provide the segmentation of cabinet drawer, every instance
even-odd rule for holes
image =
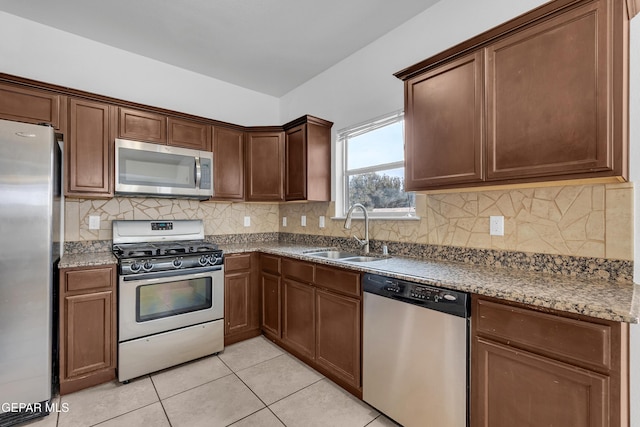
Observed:
[[[228,272],[239,270],[246,270],[251,268],[251,254],[239,254],[235,255],[230,255],[225,257],[224,261],[225,271]]]
[[[281,265],[281,261],[280,257],[262,254],[260,259],[261,269],[263,271],[270,272],[279,275],[281,270],[280,271]]]
[[[329,268],[317,265],[316,268],[316,273],[315,282],[317,286],[336,291],[344,294],[359,297],[361,296],[361,289],[360,274],[334,268]]]
[[[476,312],[474,316],[478,335],[494,337],[507,342],[512,346],[523,348],[561,360],[603,369],[611,369],[612,361],[611,351],[612,339],[611,326],[580,320],[567,318],[517,307],[482,300],[478,300],[475,306]]]
[[[314,265],[309,263],[293,260],[287,259],[282,260],[282,275],[293,278],[303,282],[312,283],[314,280]]]
[[[114,270],[113,267],[104,267],[106,268],[86,269],[66,271],[65,274],[66,292],[83,291],[104,288],[110,288],[112,285],[112,274]]]

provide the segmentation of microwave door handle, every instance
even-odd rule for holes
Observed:
[[[195,157],[195,188],[198,189],[200,188],[201,178],[201,166],[200,157]]]

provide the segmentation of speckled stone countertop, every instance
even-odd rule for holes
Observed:
[[[259,251],[318,263],[389,276],[395,278],[488,296],[521,303],[621,322],[638,323],[640,319],[640,285],[597,279],[585,279],[553,274],[525,271],[506,268],[493,268],[452,262],[434,261],[395,256],[370,262],[358,263],[325,259],[306,255],[309,251],[327,248],[279,243],[264,243],[219,246],[227,254],[255,251]]]
[[[117,258],[110,252],[88,252],[81,254],[66,254],[61,257],[59,264],[59,268],[65,268],[84,267],[104,265],[117,264]]]

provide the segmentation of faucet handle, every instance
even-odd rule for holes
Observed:
[[[358,238],[358,237],[354,235],[353,238],[358,241],[358,242],[362,247],[366,245],[368,242],[366,240],[362,240]]]

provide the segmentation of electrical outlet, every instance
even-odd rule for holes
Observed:
[[[301,225],[302,227],[306,227],[306,215],[302,215],[301,218]]]
[[[244,227],[249,227],[251,222],[250,220],[250,216],[245,216],[244,219]]]
[[[100,216],[95,216],[91,215],[89,218],[89,229],[92,230],[99,230],[100,228]]]
[[[287,226],[287,217],[282,217],[282,226],[285,227]]]
[[[324,228],[325,226],[325,217],[323,216],[319,216],[319,228]]]
[[[490,235],[495,236],[504,236],[504,216],[490,216]]]

